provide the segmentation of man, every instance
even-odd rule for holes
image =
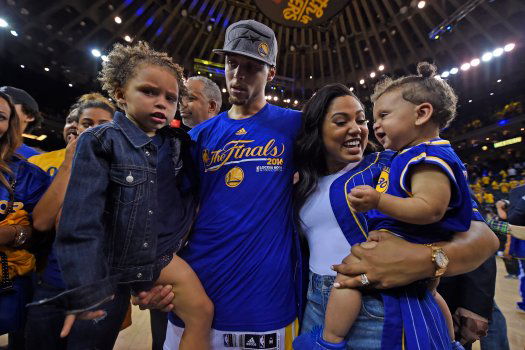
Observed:
[[[9,86],[2,86],[0,90],[10,96],[14,104],[20,123],[21,135],[25,132],[30,132],[40,126],[43,119],[39,111],[38,105],[34,98],[25,91],[24,90]],[[27,158],[41,153],[23,143],[17,150],[18,153],[27,159]]]
[[[226,55],[225,75],[232,108],[189,132],[196,144],[201,180],[200,209],[189,244],[181,255],[194,269],[215,306],[215,315],[212,327],[212,348],[269,346],[269,348],[288,349],[297,330],[297,307],[295,285],[293,261],[294,239],[292,212],[293,141],[300,127],[301,117],[299,112],[270,105],[265,100],[265,86],[275,77],[277,49],[276,34],[268,27],[251,19],[232,24],[227,30],[224,49],[214,51]],[[183,329],[181,322],[171,314],[164,349],[177,349]]]
[[[220,112],[222,101],[221,91],[215,82],[205,77],[198,76],[188,78],[185,85],[188,91],[187,95],[182,98],[180,108],[183,124],[190,128],[193,128],[203,122],[215,116]]]
[[[513,225],[525,226],[525,186],[520,186],[510,191],[509,201],[510,203],[508,213],[508,222]],[[520,293],[522,300],[517,303],[517,310],[521,312],[525,312],[525,241],[517,238],[513,236],[511,239],[510,250],[509,254],[518,259],[519,265]]]

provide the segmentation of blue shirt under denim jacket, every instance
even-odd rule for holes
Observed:
[[[78,140],[71,176],[64,202],[56,240],[57,257],[68,290],[56,297],[68,312],[80,312],[96,306],[105,301],[115,292],[116,284],[149,281],[153,280],[157,245],[156,211],[157,207],[157,148],[150,137],[129,120],[124,114],[117,112],[112,122],[85,131]],[[187,233],[193,221],[196,203],[196,188],[189,182],[192,176],[184,176],[192,166],[189,154],[190,139],[183,130],[166,127],[158,131],[167,135],[171,144],[173,181],[178,181],[187,211],[192,214],[185,218],[176,233],[181,238]]]

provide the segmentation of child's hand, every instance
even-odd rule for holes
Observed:
[[[371,187],[369,186],[361,185],[353,188],[347,198],[350,204],[355,211],[360,212],[365,212],[371,209],[376,209],[378,205],[381,194]]]
[[[93,320],[102,319],[106,316],[106,312],[103,310],[98,310],[94,311],[88,311],[77,314],[70,314],[66,315],[62,329],[60,335],[61,338],[64,338],[68,336],[71,330],[76,319],[89,320]]]

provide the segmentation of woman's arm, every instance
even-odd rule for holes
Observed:
[[[341,283],[341,287],[352,288],[362,287],[360,274],[366,273],[368,279],[375,288],[384,289],[407,285],[413,282],[434,276],[435,266],[431,259],[431,250],[428,246],[411,243],[386,232],[380,232],[371,237],[373,242],[367,242],[352,247],[352,255],[360,259],[359,263],[350,264],[346,258],[343,263],[334,266],[334,270],[350,277]],[[456,234],[451,242],[441,242],[434,244],[442,247],[450,260],[445,276],[451,276],[465,273],[473,270],[479,266],[498,249],[499,243],[497,238],[484,222],[472,221],[469,231]]]
[[[525,240],[525,226],[521,226],[513,225],[509,224],[509,233],[513,236],[519,239],[524,240]]]
[[[35,207],[32,214],[33,220],[33,227],[39,231],[48,231],[55,227],[57,216],[63,203],[70,177],[73,157],[76,147],[77,140],[75,139],[68,144],[64,161],[59,168],[57,173],[48,189]]]
[[[23,230],[27,236],[23,239],[27,242],[32,234],[32,230],[31,226],[23,225],[4,225],[0,227],[0,245],[8,246],[12,246],[16,243],[15,241],[18,234]]]

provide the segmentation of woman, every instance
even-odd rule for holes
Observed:
[[[0,277],[0,334],[10,332],[9,341],[11,347],[18,347],[23,345],[23,335],[20,331],[23,327],[25,316],[25,306],[31,296],[31,273],[35,267],[35,257],[25,249],[32,234],[32,227],[30,221],[30,215],[35,205],[46,189],[49,181],[47,175],[35,166],[31,165],[15,152],[21,143],[19,128],[19,123],[14,106],[9,96],[0,91],[0,239],[0,258],[1,262]]]
[[[367,239],[366,216],[349,210],[345,195],[356,185],[384,185],[388,178],[380,175],[384,167],[388,168],[393,154],[389,151],[364,155],[368,142],[368,129],[363,105],[344,85],[334,84],[320,89],[304,107],[303,128],[297,141],[296,164],[300,174],[295,194],[300,227],[305,234],[310,248],[310,275],[306,309],[302,325],[302,332],[308,332],[315,326],[323,323],[329,293],[336,274],[329,267],[345,258],[352,244],[354,256],[365,259],[358,264],[338,266],[338,271],[344,274],[359,275],[343,283],[342,286],[364,286],[382,279],[383,284],[377,287],[402,286],[434,275],[436,266],[432,266],[429,248],[408,243],[396,237],[383,234],[376,238],[379,242],[357,245]],[[401,345],[401,338],[392,336],[396,332],[383,332],[383,326],[391,328],[392,324],[385,323],[382,299],[389,296],[370,291],[364,293],[361,313],[348,336],[351,340],[346,347],[353,349],[380,349],[382,342],[394,348]],[[446,244],[444,248],[451,261],[448,274],[465,272],[478,265],[494,251],[496,240],[481,225],[473,222],[468,238],[463,234],[456,235],[454,241]],[[431,329],[427,341],[440,341],[440,337],[434,337],[441,325]],[[375,250],[380,250],[381,259],[389,265],[382,264],[377,258]],[[391,275],[391,281],[380,274],[386,271]],[[475,255],[476,251],[484,254],[481,260]],[[456,244],[462,245],[461,252],[455,249]],[[428,303],[431,308],[435,302],[429,299]],[[433,316],[422,313],[423,318]],[[406,260],[416,265],[406,265]]]

